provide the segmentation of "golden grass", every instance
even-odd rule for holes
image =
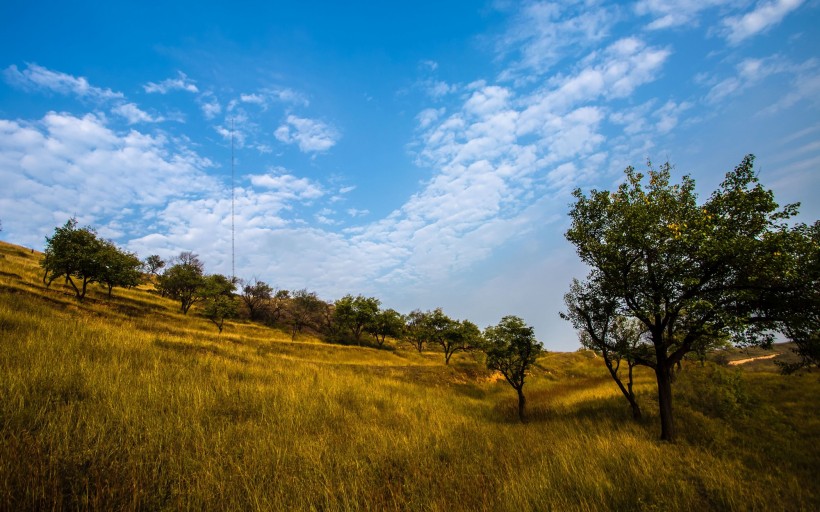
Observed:
[[[308,337],[292,343],[286,333],[239,321],[228,323],[221,337],[209,322],[193,313],[183,317],[174,303],[142,290],[117,290],[111,302],[96,288],[82,304],[57,283],[46,291],[38,280],[35,255],[5,243],[0,248],[0,509],[204,510],[816,510],[820,504],[818,485],[820,421],[817,416],[820,385],[816,374],[784,378],[773,371],[735,374],[711,365],[686,367],[675,387],[680,441],[673,445],[659,442],[651,372],[639,371],[637,389],[647,420],[636,424],[600,361],[588,352],[545,355],[525,387],[531,421],[521,425],[516,419],[516,394],[502,381],[493,380],[471,355],[460,354],[446,367],[440,354],[331,345]]]

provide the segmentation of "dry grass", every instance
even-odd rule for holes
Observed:
[[[587,352],[545,355],[526,387],[531,421],[517,423],[515,393],[502,381],[496,381],[469,355],[459,355],[445,368],[440,354],[329,345],[310,338],[291,343],[287,334],[248,323],[230,322],[221,337],[205,318],[178,315],[175,304],[143,290],[116,290],[112,301],[96,290],[81,304],[59,285],[45,291],[38,280],[35,254],[0,243],[0,510],[78,509],[383,510],[811,510],[820,509],[819,471],[820,421],[817,416],[820,385],[817,374],[786,378],[775,373],[688,366],[674,387],[681,440],[673,445],[657,441],[652,374],[639,372],[637,390],[648,419],[632,423],[627,405],[610,381],[600,360]]]

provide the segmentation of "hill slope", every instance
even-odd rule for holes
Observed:
[[[820,490],[815,476],[820,473],[820,382],[816,373],[792,378],[778,375],[770,361],[754,372],[693,365],[686,367],[675,384],[676,412],[682,439],[675,445],[659,443],[651,374],[639,372],[638,393],[648,419],[636,424],[598,359],[591,352],[551,353],[541,359],[526,387],[531,422],[517,423],[513,390],[493,377],[470,355],[457,355],[447,368],[441,354],[328,345],[312,338],[293,342],[283,332],[244,322],[229,323],[221,337],[206,319],[178,314],[176,305],[143,289],[115,290],[112,301],[96,290],[81,304],[57,283],[45,290],[39,278],[37,253],[0,242],[0,509],[181,509],[288,510],[292,509],[555,510],[645,509],[808,510],[820,508]]]

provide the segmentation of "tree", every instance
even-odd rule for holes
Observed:
[[[386,310],[377,312],[372,321],[365,328],[367,332],[373,335],[379,347],[383,347],[387,336],[397,338],[401,336],[405,323],[404,316],[392,309]]]
[[[294,342],[297,334],[302,332],[305,326],[316,326],[315,320],[328,305],[318,298],[315,292],[309,292],[305,289],[293,291],[290,303],[288,322],[291,328],[291,338]]]
[[[250,320],[257,320],[260,315],[261,311],[268,303],[272,299],[273,288],[264,282],[255,278],[250,282],[243,285],[240,297],[247,307],[249,314]]]
[[[347,329],[359,345],[360,343],[361,335],[365,328],[373,322],[375,317],[379,310],[380,302],[378,299],[359,295],[355,298],[349,294],[335,302],[334,315],[335,322],[343,329]]]
[[[158,255],[150,255],[144,260],[143,266],[149,274],[157,275],[158,271],[166,265],[165,261]]]
[[[787,363],[781,364],[782,373],[793,373],[800,369],[820,366],[820,221],[815,221],[813,225],[799,224],[790,232],[787,241],[789,250],[776,255],[784,268],[781,272],[768,276],[785,282],[780,287],[781,291],[764,307],[772,316],[776,317],[779,330],[791,341],[795,343],[794,351],[799,359],[796,363]]]
[[[694,180],[684,175],[680,184],[670,184],[671,166],[668,162],[656,170],[649,165],[648,186],[644,188],[644,176],[630,168],[625,169],[626,179],[615,192],[591,190],[588,197],[578,189],[574,191],[575,202],[570,213],[572,224],[565,237],[575,245],[580,258],[592,268],[589,282],[606,297],[616,301],[617,314],[635,318],[641,323],[652,346],[652,357],[636,357],[637,362],[651,367],[656,375],[662,439],[672,441],[675,437],[672,402],[671,374],[673,367],[705,337],[732,335],[735,340],[758,344],[771,343],[765,331],[773,325],[761,307],[761,298],[772,292],[765,278],[773,268],[773,254],[780,251],[781,234],[790,230],[783,221],[797,213],[797,205],[789,205],[778,211],[772,192],[762,188],[753,169],[754,156],[748,155],[727,177],[705,203],[698,205]]]
[[[40,265],[44,270],[43,282],[48,287],[57,278],[64,277],[74,290],[78,300],[82,300],[85,296],[88,284],[99,281],[103,272],[106,248],[102,240],[98,238],[95,230],[90,227],[78,228],[76,219],[71,218],[61,227],[57,227],[52,237],[46,237],[46,247]],[[80,280],[80,287],[75,284],[74,279]]]
[[[112,296],[112,290],[114,286],[127,287],[139,286],[141,279],[140,268],[142,264],[137,255],[133,253],[121,250],[111,242],[103,242],[102,250],[102,266],[99,278],[99,282],[107,286],[109,300]]]
[[[290,292],[287,290],[277,290],[270,299],[266,313],[266,319],[273,324],[277,324],[287,310],[290,302]]]
[[[429,343],[434,343],[440,345],[445,355],[445,364],[449,365],[449,361],[454,353],[461,351],[468,351],[479,347],[481,334],[479,328],[473,323],[467,320],[460,321],[452,319],[443,313],[440,307],[425,314],[423,330],[423,334]]]
[[[561,318],[570,321],[575,329],[579,331],[579,339],[583,346],[594,351],[600,355],[612,378],[630,405],[634,420],[640,420],[642,414],[633,389],[633,369],[640,354],[646,355],[646,347],[642,339],[643,333],[638,322],[633,319],[617,315],[617,301],[596,289],[592,283],[581,283],[574,278],[570,290],[564,297],[568,312],[560,312]],[[624,359],[627,363],[627,381],[625,386],[621,378],[620,365]]]
[[[181,253],[179,262],[167,269],[158,279],[158,287],[162,294],[180,302],[182,314],[187,314],[191,306],[197,302],[203,300],[201,289],[205,282],[203,271],[204,266],[193,253]]]
[[[423,351],[427,340],[425,328],[427,314],[417,309],[410,312],[405,318],[404,335],[404,340],[409,343],[420,353]]]
[[[225,319],[236,317],[237,311],[237,305],[233,295],[235,284],[230,278],[220,274],[214,274],[208,276],[203,279],[203,283],[200,289],[200,293],[204,302],[203,307],[203,313],[210,321],[216,325],[221,335]]]
[[[506,316],[495,326],[487,327],[484,332],[487,358],[486,363],[488,369],[501,372],[507,382],[516,390],[518,397],[518,413],[520,421],[525,421],[525,405],[526,401],[523,392],[527,372],[535,363],[537,358],[543,351],[543,345],[535,339],[533,328],[525,324],[521,318],[514,316]]]

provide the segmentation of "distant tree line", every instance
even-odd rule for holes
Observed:
[[[150,255],[143,262],[134,254],[119,248],[112,242],[99,237],[92,227],[78,227],[76,219],[71,219],[46,238],[46,250],[40,264],[44,271],[43,281],[48,287],[57,278],[65,278],[80,301],[85,298],[89,284],[98,283],[106,287],[110,299],[114,287],[132,287],[151,281],[157,293],[179,303],[179,311],[186,315],[197,304],[201,315],[210,320],[222,334],[226,319],[241,317],[288,331],[292,341],[307,333],[333,343],[364,345],[385,349],[388,340],[398,344],[405,343],[420,353],[434,348],[443,354],[445,364],[449,365],[453,355],[459,352],[479,352],[485,354],[487,368],[500,372],[518,394],[520,420],[525,418],[524,380],[536,359],[544,351],[541,343],[535,340],[533,330],[517,317],[507,316],[496,326],[487,327],[483,332],[471,321],[450,318],[440,307],[430,311],[415,310],[405,316],[393,309],[382,309],[380,300],[374,297],[347,295],[329,303],[306,289],[290,291],[277,289],[259,279],[235,280],[220,274],[206,274],[204,264],[197,254],[186,250],[167,262],[158,255]]]

